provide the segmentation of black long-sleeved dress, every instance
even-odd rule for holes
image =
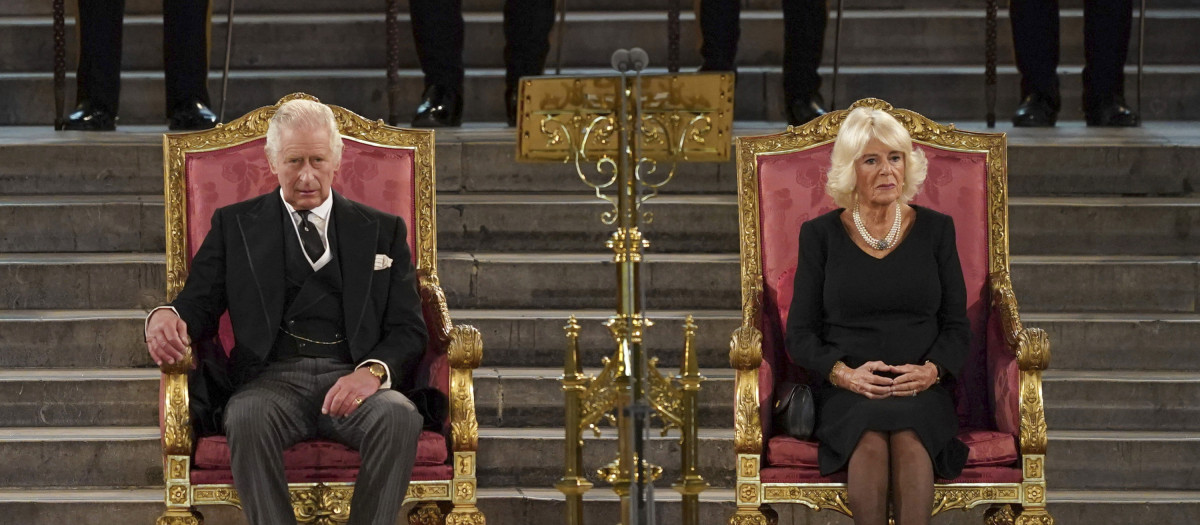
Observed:
[[[965,303],[965,287],[956,247],[954,226],[951,217],[923,207],[912,206],[916,218],[907,236],[890,254],[879,260],[857,246],[839,219],[841,208],[802,224],[794,292],[787,322],[787,349],[792,361],[822,380],[815,390],[817,417],[815,436],[820,441],[819,464],[823,476],[844,468],[863,432],[914,429],[932,458],[936,476],[948,479],[957,477],[966,461],[967,447],[956,438],[958,427],[953,396],[940,383],[914,396],[871,400],[859,394],[833,386],[826,381],[833,366],[839,360],[853,368],[875,359],[891,365],[935,363],[943,370],[943,377],[959,373],[968,352],[970,332]]]

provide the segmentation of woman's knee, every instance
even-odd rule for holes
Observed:
[[[859,459],[868,459],[886,462],[889,455],[889,446],[888,437],[885,433],[877,431],[866,431],[861,436],[852,454],[855,457]]]

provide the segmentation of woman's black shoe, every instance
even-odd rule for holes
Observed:
[[[421,102],[417,108],[412,120],[412,127],[455,127],[461,125],[462,102],[461,96],[457,91],[438,85],[431,85],[425,89]]]
[[[219,119],[203,102],[195,101],[190,103],[180,105],[175,108],[168,117],[168,128],[173,131],[190,130],[203,130],[213,128]]]
[[[1035,93],[1029,95],[1024,98],[1014,114],[1012,121],[1015,127],[1055,127],[1058,111],[1057,104],[1045,96]]]
[[[115,131],[116,116],[107,110],[93,106],[88,100],[80,102],[72,113],[68,115],[64,123],[64,130],[97,131]]]
[[[1138,114],[1130,108],[1126,106],[1122,96],[1111,96],[1097,104],[1093,104],[1085,109],[1087,126],[1118,127],[1137,127],[1140,123],[1140,119]]]

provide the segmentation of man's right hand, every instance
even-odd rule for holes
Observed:
[[[164,363],[173,364],[183,359],[190,344],[186,324],[171,308],[163,308],[153,312],[147,323],[146,334],[146,341],[149,353],[155,363],[161,367]]]

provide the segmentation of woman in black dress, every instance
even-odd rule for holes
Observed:
[[[910,135],[893,117],[880,110],[857,108],[848,115],[835,142],[826,190],[841,208],[802,224],[795,287],[787,325],[787,349],[792,361],[823,381],[815,390],[818,417],[815,434],[820,443],[819,464],[823,476],[847,467],[849,503],[856,524],[886,524],[889,484],[898,525],[930,523],[934,478],[957,478],[967,458],[967,447],[955,437],[958,430],[954,399],[941,382],[959,372],[967,353],[970,333],[966,312],[965,291],[952,218],[933,210],[908,204],[926,177],[926,159],[913,147]]]

